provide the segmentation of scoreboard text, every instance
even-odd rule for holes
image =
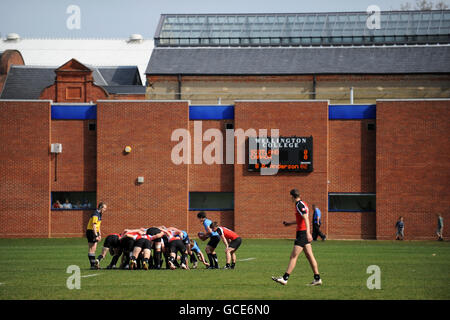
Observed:
[[[286,172],[313,172],[313,166],[312,158],[313,152],[313,140],[312,136],[308,137],[294,137],[249,137],[248,142],[248,171],[254,172],[258,172],[263,168],[271,168]]]

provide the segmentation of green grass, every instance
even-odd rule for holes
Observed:
[[[282,275],[285,271],[293,244],[293,240],[267,240],[245,239],[238,253],[238,261],[236,270],[207,270],[202,267],[195,270],[133,270],[88,270],[87,240],[79,238],[66,239],[0,239],[0,300],[17,299],[65,299],[69,300],[88,299],[114,299],[213,300],[268,299],[272,300],[339,299],[351,300],[400,299],[450,299],[450,244],[446,242],[336,241],[314,242],[313,248],[324,284],[318,288],[305,286],[312,280],[312,273],[305,256],[301,255],[287,286],[276,284],[270,279],[272,275]],[[69,265],[78,265],[81,269],[81,289],[69,290],[65,284],[70,275],[66,271]],[[366,271],[369,265],[378,265],[381,270],[381,289],[368,290],[366,284],[369,275]],[[217,252],[222,266],[224,261],[223,244],[219,244]],[[108,255],[101,265],[106,266],[112,258]],[[204,249],[205,243],[199,240],[200,247]]]

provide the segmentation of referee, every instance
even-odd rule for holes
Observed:
[[[89,247],[88,252],[88,256],[91,268],[92,269],[99,269],[99,261],[95,257],[96,250],[98,241],[102,240],[101,239],[101,234],[100,227],[103,213],[106,211],[107,207],[106,203],[100,202],[97,209],[95,211],[91,216],[88,223],[86,233],[86,237],[88,241],[88,245]]]

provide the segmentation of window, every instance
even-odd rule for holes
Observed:
[[[189,192],[189,210],[193,211],[202,210],[217,211],[234,210],[234,192]]]
[[[373,193],[329,193],[329,207],[328,211],[333,212],[333,211],[337,212],[341,211],[346,212],[372,212],[376,211],[376,195]]]
[[[96,129],[96,123],[89,123],[88,126],[89,131],[95,131]]]
[[[51,192],[51,210],[91,210],[96,208],[96,192]]]

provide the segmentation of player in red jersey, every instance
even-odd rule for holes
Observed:
[[[141,231],[134,232],[128,232],[123,236],[131,238],[135,241],[133,250],[130,259],[129,269],[131,270],[137,268],[137,260],[140,254],[142,254],[142,265],[143,269],[148,270],[149,266],[149,261],[151,253],[152,241],[160,238],[165,234],[162,232],[156,235],[151,236]]]
[[[120,242],[121,238],[122,238],[122,234],[114,233],[108,235],[105,239],[102,250],[101,254],[98,257],[95,264],[98,269],[100,269],[100,263],[105,257],[108,251],[110,252],[111,256],[113,256],[111,262],[107,267],[107,269],[111,269],[114,268],[122,253]]]
[[[273,280],[281,284],[286,285],[290,275],[295,268],[298,257],[303,250],[306,257],[309,262],[314,274],[314,281],[309,285],[321,285],[322,283],[319,272],[317,262],[313,254],[311,243],[312,239],[309,220],[309,210],[307,204],[301,200],[300,192],[296,189],[289,191],[296,208],[295,211],[296,220],[288,222],[283,221],[284,226],[296,225],[296,238],[287,269],[285,273],[282,277],[272,277]]]
[[[218,222],[213,222],[210,226],[211,230],[218,233],[226,247],[225,251],[226,255],[226,265],[224,269],[234,269],[236,262],[236,255],[235,253],[241,245],[242,241],[241,237],[237,233],[225,227],[219,227]]]

